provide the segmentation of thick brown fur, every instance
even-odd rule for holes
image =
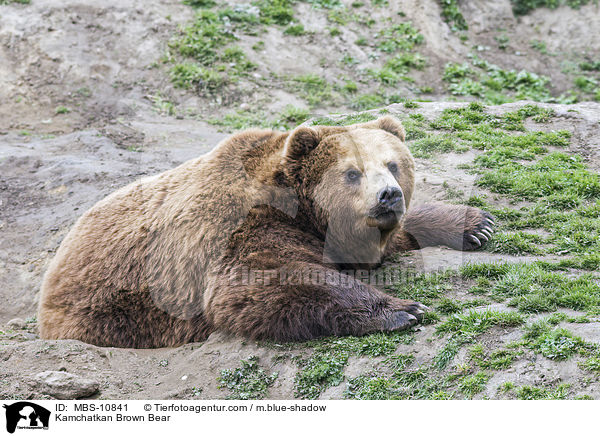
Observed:
[[[256,130],[244,131],[222,142],[212,152],[169,171],[125,187],[101,201],[81,217],[61,245],[44,278],[39,314],[41,336],[48,339],[69,338],[104,346],[148,348],[172,346],[205,339],[212,331],[220,330],[256,339],[301,340],[328,335],[356,335],[407,328],[419,319],[427,308],[416,302],[394,298],[342,272],[341,268],[376,267],[386,255],[431,245],[446,245],[458,249],[475,249],[485,243],[491,234],[492,218],[478,209],[460,206],[431,205],[409,208],[414,186],[414,163],[404,143],[404,129],[394,118],[386,117],[372,122],[346,127],[300,127],[289,133]],[[381,191],[392,187],[395,196],[392,208]]]

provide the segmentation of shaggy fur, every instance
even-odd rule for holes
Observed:
[[[356,335],[407,328],[418,320],[427,308],[416,302],[396,299],[340,271],[344,268],[373,268],[391,253],[442,244],[458,249],[474,249],[486,242],[493,224],[490,216],[478,209],[460,206],[430,205],[409,209],[414,186],[414,162],[404,143],[404,129],[394,118],[386,117],[372,122],[346,127],[300,127],[289,133],[255,130],[239,133],[219,144],[212,152],[169,171],[128,185],[101,201],[81,217],[61,245],[44,278],[39,314],[41,336],[46,339],[71,338],[98,345],[143,348],[172,346],[202,340],[216,329],[256,339],[301,340],[328,335]],[[396,191],[393,204],[384,204],[382,188]]]

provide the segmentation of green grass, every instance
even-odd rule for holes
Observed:
[[[492,104],[498,104],[525,99],[544,102],[564,102],[568,97],[563,96],[558,98],[553,97],[548,86],[550,78],[525,70],[505,70],[484,60],[472,54],[469,61],[461,64],[453,63],[448,63],[445,67],[442,79],[448,83],[448,89],[451,94],[459,96],[473,96]]]
[[[554,272],[543,263],[527,263],[469,264],[460,268],[460,273],[463,278],[470,279],[482,278],[486,280],[485,293],[499,300],[509,299],[509,305],[516,307],[521,313],[528,313],[549,312],[561,308],[592,311],[600,307],[600,286],[592,275],[584,274],[574,278],[570,278],[558,272]]]
[[[373,358],[390,355],[394,353],[399,344],[407,344],[413,342],[412,334],[405,332],[397,332],[389,334],[378,333],[361,337],[328,338],[305,343],[304,345],[313,350],[312,355],[307,358],[297,360],[299,368],[295,378],[295,396],[307,399],[317,399],[326,388],[339,385],[344,379],[344,370],[350,356],[354,355],[367,356]],[[397,357],[394,364],[401,365]]]
[[[525,15],[535,9],[544,7],[545,8],[554,9],[562,5],[567,5],[574,9],[578,9],[582,6],[588,4],[592,0],[511,0],[513,12],[515,16]]]
[[[533,200],[561,193],[567,195],[572,195],[585,199],[594,199],[600,197],[600,176],[587,170],[580,157],[558,152],[554,152],[529,165],[507,162],[501,168],[497,168],[493,171],[483,173],[477,184],[487,188],[496,193],[505,194],[528,200]]]
[[[567,399],[569,393],[570,385],[568,384],[561,384],[554,388],[545,388],[528,385],[521,386],[515,389],[514,393],[517,399],[522,400],[562,400]]]
[[[453,315],[435,328],[438,335],[450,334],[467,338],[473,338],[487,331],[493,327],[514,327],[522,325],[524,321],[523,315],[515,312],[502,312],[489,309],[481,311],[476,311],[470,310],[466,313]]]
[[[354,98],[350,101],[350,107],[355,110],[362,111],[377,108],[383,106],[385,103],[385,97],[378,94],[364,94],[358,96]]]
[[[419,158],[428,158],[437,153],[441,153],[456,152],[460,153],[468,150],[468,147],[460,144],[452,135],[446,134],[429,134],[426,136],[410,143],[409,147],[414,157]]]
[[[310,116],[310,112],[308,109],[287,105],[282,112],[274,116],[269,116],[261,111],[243,110],[228,113],[219,118],[213,118],[206,120],[211,124],[221,127],[228,131],[235,131],[244,130],[250,128],[266,128],[278,130],[288,130],[293,128],[307,120]]]
[[[196,89],[201,92],[213,94],[228,84],[237,82],[239,78],[248,75],[250,71],[256,69],[256,65],[249,60],[243,50],[235,45],[230,45],[238,39],[232,30],[243,31],[247,33],[253,33],[256,26],[260,25],[260,21],[254,15],[229,8],[213,10],[200,1],[195,6],[199,7],[194,22],[180,29],[179,34],[169,42],[169,46],[177,58],[170,72],[171,80],[176,87],[187,89]]]
[[[488,309],[477,311],[470,310],[466,313],[454,314],[435,327],[437,336],[449,335],[449,338],[445,346],[438,352],[433,361],[433,366],[440,370],[446,368],[452,361],[457,354],[459,350],[464,344],[471,343],[480,335],[484,333],[493,327],[515,327],[524,324],[524,317],[520,314],[513,312],[501,312]]]
[[[294,25],[290,25],[284,29],[283,33],[286,35],[297,36],[301,36],[306,34],[305,27],[301,24],[292,24]]]
[[[11,3],[24,4],[30,4],[31,2],[31,0],[0,0],[0,5],[6,5]]]
[[[317,106],[329,101],[333,96],[333,86],[322,77],[315,74],[306,74],[304,75],[292,77],[288,80],[288,88],[293,91],[297,92],[311,106]]]
[[[294,380],[295,390],[295,396],[306,399],[317,399],[320,395],[327,387],[340,385],[344,378],[344,369],[347,363],[348,357],[348,352],[325,353],[321,352],[316,352],[313,356],[300,362],[301,368],[297,373]]]
[[[339,118],[334,119],[329,117],[320,117],[316,118],[312,121],[312,125],[340,126],[363,123],[377,119],[377,117],[370,113],[360,113],[346,116]]]
[[[500,253],[518,256],[530,254],[533,255],[538,255],[543,253],[543,250],[539,248],[536,244],[543,243],[544,239],[538,235],[530,234],[520,231],[516,232],[496,233],[490,243],[486,246],[486,250],[495,253]]]
[[[504,370],[509,368],[512,364],[522,353],[521,351],[510,350],[506,349],[500,349],[489,352],[487,352],[481,344],[477,344],[469,349],[469,356],[470,362],[481,368],[489,370]]]
[[[464,17],[461,12],[458,4],[458,0],[439,0],[440,5],[442,9],[440,14],[449,25],[452,31],[461,31],[468,30],[468,25]]]
[[[58,106],[57,108],[56,106],[55,113],[58,114],[66,114],[70,112],[71,110],[68,108],[64,106]]]
[[[289,0],[259,0],[252,3],[259,7],[260,13],[260,19],[263,24],[268,24],[288,25],[294,18],[294,11],[292,6],[293,2]]]
[[[392,360],[387,361],[388,368],[383,370],[392,374],[382,376],[380,372],[364,374],[349,380],[345,394],[346,398],[369,400],[396,400],[419,399],[450,399],[454,395],[449,389],[450,385],[448,381],[429,372],[426,368],[406,369],[407,365],[413,362],[413,356],[394,356],[392,359],[399,357],[400,365]]]
[[[176,87],[187,89],[194,87],[210,92],[214,92],[220,89],[224,86],[229,83],[229,78],[214,70],[201,67],[199,65],[192,63],[181,63],[173,66],[170,72],[170,76],[173,83]]]
[[[265,398],[268,388],[274,383],[278,376],[278,373],[267,374],[264,369],[259,366],[257,356],[251,356],[247,359],[241,361],[241,366],[237,368],[222,370],[218,378],[219,388],[226,388],[231,392],[226,399],[245,400],[255,400]]]
[[[484,372],[479,372],[473,375],[465,377],[460,383],[459,387],[460,391],[464,394],[466,398],[471,398],[484,390],[487,382],[491,376]]]
[[[410,22],[402,22],[386,28],[378,32],[377,37],[377,43],[376,47],[381,51],[387,53],[394,54],[400,51],[410,51],[418,44],[424,43],[424,38]]]

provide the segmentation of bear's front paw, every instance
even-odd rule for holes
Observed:
[[[462,249],[466,251],[475,250],[484,246],[485,246],[490,239],[494,231],[495,221],[491,214],[482,210],[474,208],[471,208],[467,214],[466,227],[463,237],[463,245]]]
[[[429,309],[428,307],[420,303],[408,300],[396,300],[400,303],[396,306],[401,309],[391,312],[384,322],[383,330],[388,331],[404,330],[422,320],[423,316]]]

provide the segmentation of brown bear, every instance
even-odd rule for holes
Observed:
[[[494,222],[488,213],[466,206],[432,205],[408,208],[414,188],[414,160],[404,143],[405,135],[402,125],[390,116],[370,122],[345,127],[301,126],[288,133],[251,129],[224,140],[210,153],[161,174],[146,178],[120,189],[91,208],[78,221],[62,243],[45,276],[42,288],[39,315],[41,337],[49,339],[70,338],[102,346],[147,348],[173,346],[205,339],[212,331],[219,330],[255,339],[298,341],[329,335],[363,335],[371,332],[404,329],[417,322],[427,308],[417,302],[395,298],[352,276],[348,271],[378,266],[388,254],[434,245],[446,245],[456,249],[475,250],[489,240]]]

